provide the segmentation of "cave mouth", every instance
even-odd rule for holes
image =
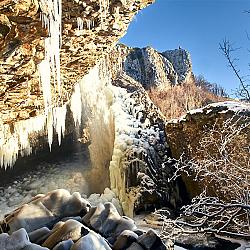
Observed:
[[[27,203],[34,195],[43,193],[45,194],[53,190],[61,188],[66,189],[72,193],[77,192],[86,197],[92,192],[96,191],[95,186],[91,186],[92,183],[88,181],[88,176],[91,171],[92,166],[89,154],[88,144],[83,144],[76,140],[74,140],[72,135],[64,138],[60,147],[56,142],[53,143],[51,153],[48,144],[45,149],[36,151],[29,156],[18,158],[16,162],[12,168],[0,169],[1,180],[0,187],[0,215],[2,216],[13,210],[21,204]]]

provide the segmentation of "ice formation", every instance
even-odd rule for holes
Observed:
[[[60,67],[60,57],[61,35],[61,24],[62,6],[61,0],[41,0],[40,5],[42,13],[41,19],[44,27],[48,29],[49,35],[45,40],[44,44],[45,46],[45,57],[43,61],[38,65],[38,69],[40,74],[40,82],[42,87],[45,109],[45,114],[47,118],[47,127],[49,147],[51,148],[52,143],[53,139],[53,127],[58,135],[58,140],[59,146],[61,143],[61,136],[64,135],[65,126],[66,110],[66,105],[59,107],[52,107],[51,81],[53,80],[54,86],[59,94],[60,99],[61,90]],[[79,29],[83,29],[83,22],[81,18],[77,19]]]
[[[81,17],[77,17],[77,24],[78,30],[83,30],[84,26],[84,22],[82,18]]]
[[[21,156],[28,155],[32,152],[32,148],[31,148],[29,136],[33,133],[41,131],[44,129],[46,122],[46,117],[43,115],[39,115],[41,116],[34,117],[27,120],[19,121],[15,123],[13,127],[7,124],[2,125],[0,128],[0,168],[2,165],[5,169],[9,167],[14,165],[20,151]]]
[[[73,118],[76,126],[81,124],[82,108],[82,100],[81,89],[79,83],[75,85],[73,93],[71,99],[70,104],[70,108],[73,114]]]
[[[42,10],[42,14],[41,18],[44,27],[48,29],[49,35],[45,40],[45,57],[39,67],[41,82],[44,88],[50,89],[50,81],[45,80],[42,74],[46,72],[50,76],[50,80],[53,79],[54,85],[57,85],[57,89],[60,95],[61,90],[60,71],[60,56],[61,34],[61,17],[62,13],[61,0],[40,0],[40,6]],[[44,100],[48,101],[49,96],[45,96],[49,93],[46,90],[44,94]],[[49,73],[52,72],[52,75]]]

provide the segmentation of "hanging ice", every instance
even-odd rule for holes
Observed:
[[[44,80],[42,74],[45,70],[41,69],[41,67],[45,67],[46,69],[50,68],[51,75],[50,80],[53,79],[54,85],[57,85],[57,89],[60,95],[61,92],[60,71],[60,57],[61,35],[61,16],[62,12],[61,5],[61,0],[40,0],[40,6],[42,10],[42,20],[44,27],[48,29],[49,35],[45,40],[45,58],[41,65],[39,66],[41,82]],[[48,88],[49,88],[47,80],[46,82]],[[45,101],[47,98],[45,95]]]
[[[81,17],[77,17],[77,24],[78,30],[83,30],[84,26],[84,22],[82,18]]]
[[[79,83],[75,85],[74,91],[72,95],[70,104],[70,108],[72,112],[74,121],[75,122],[75,126],[81,124],[82,105],[82,100],[81,91]]]
[[[41,131],[43,131],[46,123],[46,117],[43,115],[39,115],[41,116],[34,117],[27,120],[19,121],[14,124],[13,129],[9,124],[5,124],[0,127],[0,167],[4,166],[5,169],[13,165],[17,159],[19,153],[23,156],[31,154],[32,150],[30,143],[30,136],[34,133]]]

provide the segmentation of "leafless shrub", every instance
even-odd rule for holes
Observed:
[[[197,148],[190,148],[190,151],[196,150],[196,153],[192,152],[193,158],[189,159],[183,154],[177,162],[175,174],[169,181],[184,173],[190,176],[203,185],[204,191],[200,196],[194,198],[190,205],[184,206],[180,217],[175,220],[171,220],[160,211],[159,213],[162,217],[164,224],[162,233],[165,238],[173,238],[178,235],[183,234],[206,233],[210,232],[232,237],[240,237],[250,240],[250,226],[249,222],[250,210],[250,147],[249,143],[250,123],[250,117],[248,117],[237,114],[223,122],[218,121],[210,128],[205,130],[203,135]],[[210,197],[211,193],[214,197]]]
[[[164,222],[162,230],[162,237],[166,239],[173,239],[178,236],[185,234],[187,235],[201,233],[199,234],[210,233],[214,233],[220,235],[231,237],[236,237],[243,238],[250,241],[250,227],[249,220],[250,206],[238,203],[225,203],[221,201],[216,197],[207,197],[202,195],[193,199],[191,204],[187,206],[183,207],[183,212],[181,216],[175,220],[170,220],[162,211],[158,211],[161,217]]]
[[[203,78],[199,77],[195,77],[194,79],[184,83],[177,85],[169,85],[169,87],[163,88],[157,88],[159,87],[152,88],[148,91],[150,98],[160,109],[167,119],[171,119],[179,117],[185,114],[188,110],[201,107],[214,102],[224,101],[227,99],[223,96],[217,95],[215,93],[227,95],[222,90],[222,88],[219,92],[219,87],[216,89],[215,85],[211,84],[209,85],[211,91],[208,90],[208,84],[210,83]],[[206,86],[204,85],[206,81]]]
[[[217,121],[211,128],[204,131],[204,135],[201,139],[197,148],[190,148],[191,152],[195,150],[194,157],[191,159],[186,159],[184,155],[177,161],[175,174],[174,178],[184,172],[189,175],[192,174],[195,180],[203,183],[204,187],[209,190],[215,195],[221,197],[226,201],[236,200],[243,203],[248,202],[250,186],[250,149],[249,140],[250,118],[248,117],[235,115],[221,124]]]

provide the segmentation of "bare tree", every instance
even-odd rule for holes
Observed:
[[[249,117],[235,115],[223,122],[218,121],[210,128],[205,129],[203,136],[200,141],[198,147],[192,150],[196,152],[194,157],[191,159],[187,159],[183,155],[176,164],[176,176],[184,171],[192,175],[194,179],[202,182],[210,192],[228,201],[235,200],[242,203],[248,202],[248,190],[250,190],[250,148],[249,141],[250,119]]]
[[[237,96],[249,102],[250,102],[250,85],[248,81],[245,77],[240,74],[240,69],[238,69],[236,62],[238,59],[233,56],[233,53],[238,49],[233,48],[232,44],[226,39],[224,39],[222,43],[219,44],[220,48],[220,49],[227,60],[230,68],[231,68],[238,79],[240,83],[240,84],[237,90],[236,91]]]

